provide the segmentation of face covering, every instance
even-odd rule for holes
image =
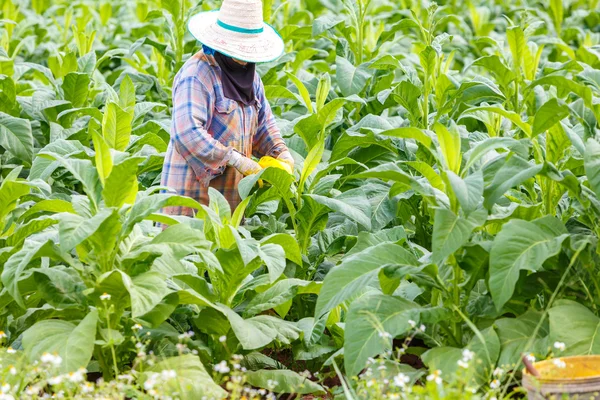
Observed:
[[[215,51],[214,57],[221,69],[221,77],[224,96],[230,99],[241,102],[247,105],[251,105],[255,98],[253,87],[255,75],[255,63],[249,63],[242,65],[233,60],[232,58]]]

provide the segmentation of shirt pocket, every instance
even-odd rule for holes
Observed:
[[[237,150],[241,150],[241,132],[240,109],[235,101],[225,98],[220,98],[215,103],[215,112],[211,125],[213,129],[212,136],[225,146],[231,146]]]

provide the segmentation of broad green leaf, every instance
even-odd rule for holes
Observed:
[[[76,72],[69,72],[64,78],[62,85],[64,95],[64,99],[70,101],[74,108],[78,108],[84,106],[88,96],[90,80],[88,74]]]
[[[343,96],[348,96],[360,93],[364,88],[371,75],[365,63],[357,67],[353,65],[346,59],[340,56],[336,56],[336,80]]]
[[[344,360],[346,372],[352,376],[357,375],[366,365],[368,359],[382,353],[387,350],[392,348],[392,340],[384,335],[389,334],[392,338],[406,333],[413,329],[409,320],[419,323],[419,306],[415,303],[401,298],[377,294],[362,297],[351,305],[346,318],[346,327],[344,339]]]
[[[99,132],[99,123],[94,120],[90,120],[89,127],[91,134],[95,152],[95,162],[98,175],[103,185],[105,184],[106,179],[112,171],[113,165],[112,155],[111,155],[109,146]]]
[[[562,299],[557,301],[553,307],[549,310],[550,328],[550,342],[559,341],[565,343],[566,347],[564,355],[574,356],[579,355],[595,355],[600,354],[600,318],[595,314],[583,305],[571,300]]]
[[[346,131],[344,135],[336,142],[332,150],[330,160],[333,161],[346,157],[350,151],[357,147],[365,148],[373,145],[380,146],[391,151],[391,152],[396,153],[397,151],[389,139],[380,138],[373,131],[367,131],[365,134],[356,132]]]
[[[280,245],[283,249],[285,253],[285,257],[298,265],[302,265],[302,259],[299,247],[296,239],[291,235],[283,233],[277,233],[264,238],[261,240],[261,244],[275,244]]]
[[[365,196],[350,196],[343,194],[335,198],[331,198],[314,194],[306,195],[314,200],[314,201],[342,214],[362,225],[367,229],[371,230],[371,208],[369,203]]]
[[[134,318],[143,316],[148,313],[163,300],[163,298],[172,292],[167,286],[164,275],[156,272],[150,271],[131,277],[123,271],[116,269],[103,275],[97,280],[96,293],[99,295],[106,293],[111,294],[111,300],[117,307],[124,307],[127,305],[122,303],[122,299],[127,298],[128,302],[131,306],[131,314]]]
[[[418,262],[415,257],[401,246],[391,243],[381,243],[346,257],[339,265],[330,270],[326,276],[318,298],[315,313],[316,320],[341,303],[347,300],[361,290],[377,281],[379,270],[385,265],[404,265],[417,266]]]
[[[287,77],[292,81],[297,88],[303,101],[305,106],[307,109],[309,114],[313,114],[313,109],[312,104],[309,93],[306,87],[297,77],[290,73],[286,73]]]
[[[533,137],[544,132],[552,127],[570,114],[570,110],[566,105],[555,98],[552,98],[541,106],[536,112],[533,124],[532,133]]]
[[[245,310],[245,314],[251,316],[278,306],[294,298],[298,293],[313,293],[317,294],[320,290],[320,285],[316,282],[306,281],[299,279],[283,279],[276,283],[271,287],[265,291],[256,295],[248,304]]]
[[[492,73],[502,87],[507,88],[510,83],[515,79],[515,74],[507,67],[504,64],[498,55],[490,55],[479,58],[474,61],[472,65],[484,67]]]
[[[302,170],[301,172],[299,184],[298,183],[299,190],[304,190],[304,186],[307,179],[313,172],[320,162],[324,152],[325,148],[325,140],[321,141],[310,150],[307,156],[304,161]]]
[[[0,112],[0,146],[2,147],[15,157],[22,160],[28,164],[31,164],[33,159],[33,151],[34,145],[31,125],[29,120],[13,117],[7,114]]]
[[[26,195],[30,192],[30,187],[23,181],[5,179],[0,186],[0,228],[2,228],[5,218],[9,213],[15,209],[20,198]]]
[[[543,323],[534,340],[531,348],[527,348],[530,339],[541,317],[541,313],[532,310],[516,318],[504,318],[496,320],[494,324],[500,340],[501,348],[501,352],[498,361],[498,366],[512,366],[521,364],[521,354],[526,353],[545,354],[547,348],[548,322]]]
[[[526,41],[525,36],[523,30],[520,26],[512,26],[506,29],[507,42],[508,42],[512,55],[513,61],[513,70],[518,74],[523,63],[523,59],[526,45]]]
[[[406,127],[402,128],[397,128],[383,131],[378,134],[385,136],[407,139],[413,139],[428,148],[431,146],[432,142],[431,138],[421,130],[417,128],[411,127]]]
[[[459,173],[462,159],[460,135],[456,127],[452,127],[449,129],[437,122],[434,127],[447,168],[451,171],[457,174]]]
[[[524,132],[525,132],[528,137],[532,137],[532,129],[529,123],[522,121],[521,117],[516,113],[512,111],[507,111],[500,107],[496,106],[480,106],[465,110],[461,115],[460,120],[467,117],[470,117],[482,120],[478,113],[483,112],[488,112],[500,115],[508,119],[512,122]]]
[[[480,170],[475,173],[468,176],[463,180],[457,175],[450,171],[447,172],[448,181],[461,207],[465,214],[469,214],[481,205],[483,198],[483,189],[484,185],[482,172]]]
[[[43,216],[39,218],[31,220],[25,224],[19,226],[6,240],[6,245],[11,246],[20,247],[25,240],[30,236],[47,228],[58,223],[54,216]]]
[[[104,209],[90,219],[76,214],[68,213],[62,213],[57,216],[59,224],[59,237],[61,250],[67,252],[71,250],[95,233],[100,226],[112,213],[112,211],[108,209]]]
[[[217,190],[209,186],[208,194],[209,192],[209,207],[219,216],[220,220],[226,223],[231,219],[231,207],[228,202],[222,194]]]
[[[463,171],[467,171],[488,152],[494,150],[501,148],[512,148],[516,147],[520,145],[519,141],[512,138],[506,137],[494,137],[483,140],[476,145],[472,150],[469,151],[464,155],[468,156],[468,160]]]
[[[135,87],[129,75],[125,75],[120,85],[119,96],[119,106],[124,110],[132,114],[133,112],[136,101],[135,92]]]
[[[73,372],[80,368],[86,368],[92,356],[96,334],[96,327],[98,319],[97,311],[93,310],[77,325],[71,322],[60,320],[46,320],[38,322],[26,331],[23,335],[22,343],[30,362],[39,361],[43,353],[58,354],[62,359],[62,363],[57,368],[60,373]]]
[[[140,157],[131,157],[120,163],[113,166],[111,173],[106,179],[102,195],[105,201],[106,206],[119,208],[126,203],[133,203],[138,190],[138,181],[137,177],[138,165],[143,159]]]
[[[44,157],[58,161],[60,165],[70,172],[76,180],[77,179],[82,184],[85,192],[94,203],[98,202],[100,198],[101,188],[101,183],[96,169],[89,160],[65,158],[59,155],[52,153],[46,153],[37,157]]]
[[[4,264],[1,276],[2,283],[7,291],[21,308],[27,309],[19,287],[19,281],[28,273],[27,269],[36,265],[32,262],[38,258],[45,257],[56,256],[56,250],[51,241],[38,242],[27,240],[22,249],[11,255]]]
[[[85,303],[85,297],[82,292],[87,288],[76,270],[70,267],[58,266],[51,268],[38,268],[33,272],[39,295],[49,304],[57,308],[77,307]]]
[[[452,211],[438,207],[435,212],[432,242],[432,251],[431,262],[438,264],[447,257],[455,252],[468,242],[472,232],[485,223],[488,215],[487,210],[480,209],[472,213],[466,218],[455,215]]]
[[[105,108],[102,124],[102,133],[105,140],[110,148],[120,151],[124,151],[129,144],[132,128],[133,113],[129,113],[122,109],[120,106],[113,102],[108,102]]]
[[[600,199],[600,144],[594,139],[591,138],[587,140],[585,149],[584,158],[584,163],[585,171],[590,187],[594,192]]]
[[[491,327],[481,331],[481,335],[486,342],[481,341],[478,335],[474,335],[466,347],[475,354],[469,369],[471,373],[469,381],[464,383],[468,385],[480,386],[489,382],[489,379],[496,365],[500,350],[500,342],[495,330]],[[463,349],[452,347],[435,347],[422,355],[423,360],[430,370],[438,370],[442,371],[441,377],[447,382],[455,382],[462,374],[457,373],[459,368],[457,362],[463,358]]]
[[[260,315],[252,318],[244,319],[234,311],[224,306],[220,306],[219,309],[228,318],[234,333],[244,350],[252,350],[261,348],[276,340],[281,343],[288,344],[299,338],[300,330],[294,323],[270,316],[266,315]]]
[[[526,180],[538,174],[543,169],[543,164],[539,164],[531,163],[516,155],[511,155],[495,174],[491,183],[484,189],[484,206],[489,209],[510,189],[520,184]]]
[[[162,371],[169,370],[175,371],[175,377],[165,380],[161,380],[161,392],[183,400],[196,400],[204,397],[211,398],[223,398],[227,396],[227,392],[215,383],[198,357],[191,354],[187,354],[178,356],[167,358],[149,367],[142,373],[144,381],[150,378],[153,373],[160,375]]]
[[[424,162],[420,161],[408,161],[404,163],[414,169],[426,178],[432,187],[445,192],[445,185],[442,179],[434,169],[428,164]]]
[[[593,96],[592,91],[590,88],[564,76],[554,74],[552,75],[544,76],[532,82],[527,88],[526,93],[532,90],[537,86],[543,86],[548,85],[556,87],[560,98],[564,98],[571,92],[580,97],[588,108],[592,108],[592,102]]]
[[[255,371],[250,371],[246,373],[247,382],[254,387],[269,389],[276,393],[311,394],[325,394],[325,390],[318,383],[314,382],[303,376],[291,370],[259,370]],[[275,382],[271,387],[269,382]]]
[[[559,221],[550,215],[530,222],[522,220],[511,220],[504,225],[494,240],[490,254],[490,266],[489,287],[495,304],[498,310],[502,309],[505,303],[511,298],[521,270],[526,270],[534,272],[540,270],[544,261],[557,254],[561,249],[561,244],[568,235],[565,226]]]

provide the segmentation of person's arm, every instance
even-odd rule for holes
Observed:
[[[174,90],[173,98],[174,141],[176,150],[183,157],[194,172],[198,180],[205,186],[216,175],[222,173],[227,165],[231,165],[245,175],[255,172],[257,164],[253,161],[236,153],[233,148],[225,146],[208,133],[207,128],[211,122],[214,98],[201,81],[196,76],[189,76],[179,82]]]
[[[262,81],[258,78],[258,84],[257,99],[261,105],[258,115],[258,125],[257,130],[253,139],[253,154],[258,158],[266,155],[277,158],[285,152],[289,155],[288,149],[281,135],[273,114],[269,103],[264,93],[264,87]],[[290,155],[291,162],[294,163]]]
[[[197,77],[191,76],[182,79],[176,86],[173,93],[173,137],[176,151],[183,157],[194,172],[198,180],[206,185],[214,175],[222,173],[231,155],[232,149],[225,146],[208,133],[207,128],[211,122],[214,103],[214,97]]]

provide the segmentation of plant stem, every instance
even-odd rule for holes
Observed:
[[[116,353],[114,348],[114,344],[113,344],[111,331],[110,320],[110,313],[108,308],[106,308],[107,333],[113,361],[114,376],[115,378],[119,375],[119,371],[118,369]]]

